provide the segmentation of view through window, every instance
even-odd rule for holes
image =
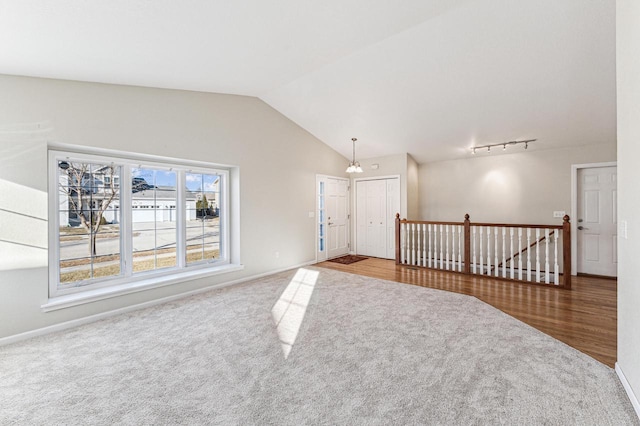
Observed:
[[[223,245],[226,240],[223,219],[227,214],[223,200],[229,173],[225,170],[205,169],[195,171],[183,164],[141,165],[120,157],[107,162],[94,156],[68,153],[54,153],[51,164],[55,168],[56,196],[55,205],[57,224],[54,231],[57,242],[56,257],[56,290],[66,293],[112,281],[119,283],[156,272],[172,270],[178,271],[212,263],[228,263]]]

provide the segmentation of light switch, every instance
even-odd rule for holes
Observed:
[[[556,218],[563,218],[566,214],[566,212],[564,211],[554,211],[553,213],[553,217]]]
[[[315,213],[313,211],[309,211],[308,213],[308,217],[310,218],[314,218],[315,217]]]
[[[625,220],[623,220],[619,222],[619,231],[620,237],[624,239],[628,239],[628,232],[627,227],[628,229],[627,221]]]

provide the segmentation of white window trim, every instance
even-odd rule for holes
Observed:
[[[42,306],[43,310],[48,311],[93,301],[194,279],[244,269],[239,260],[239,237],[238,212],[232,209],[230,195],[232,186],[237,187],[229,178],[233,174],[236,179],[238,175],[237,167],[179,159],[63,145],[50,145],[48,159],[49,173],[49,301]],[[130,205],[131,197],[129,189],[130,166],[139,164],[145,167],[168,168],[178,168],[187,173],[214,173],[221,176],[220,221],[220,260],[189,265],[178,256],[177,267],[132,274],[130,262],[123,261],[125,276],[103,278],[82,286],[59,289],[59,236],[60,216],[58,210],[59,196],[58,192],[57,167],[52,166],[60,159],[75,161],[124,164],[120,181],[126,185],[120,187],[120,206]],[[130,259],[132,250],[130,238],[132,213],[130,209],[121,209],[121,239],[121,257],[126,260]],[[177,209],[177,242],[177,254],[184,251],[184,238],[186,230],[182,208]],[[177,204],[184,206],[185,196],[184,191],[179,190]],[[184,173],[178,173],[177,185],[183,185]],[[231,228],[231,213],[235,225]]]
[[[44,312],[48,312],[119,296],[162,287],[174,284],[236,271],[240,271],[244,269],[244,265],[230,264],[225,264],[212,267],[176,272],[172,274],[164,274],[154,277],[149,277],[145,279],[137,279],[129,283],[99,288],[93,288],[80,292],[73,293],[66,295],[51,298],[40,307]]]

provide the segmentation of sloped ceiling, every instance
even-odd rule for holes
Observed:
[[[358,137],[358,157],[364,158],[408,152],[420,163],[468,156],[470,146],[520,139],[538,138],[530,150],[616,141],[615,92],[615,0],[549,0],[347,0],[323,2],[303,0],[260,1],[152,0],[0,0],[0,73],[257,96],[348,158],[351,154],[351,137]]]

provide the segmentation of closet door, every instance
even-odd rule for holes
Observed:
[[[356,181],[356,253],[361,255],[392,259],[395,259],[395,215],[400,212],[400,182],[398,178],[387,178],[383,179]]]
[[[387,209],[387,197],[386,199],[387,184],[386,180],[373,180],[367,181],[366,194],[366,229],[367,255],[377,257],[385,258],[387,255],[386,245]]]
[[[367,202],[367,185],[369,181],[357,181],[356,184],[356,253],[365,256],[371,255],[368,253],[367,238],[367,212],[366,208]]]

